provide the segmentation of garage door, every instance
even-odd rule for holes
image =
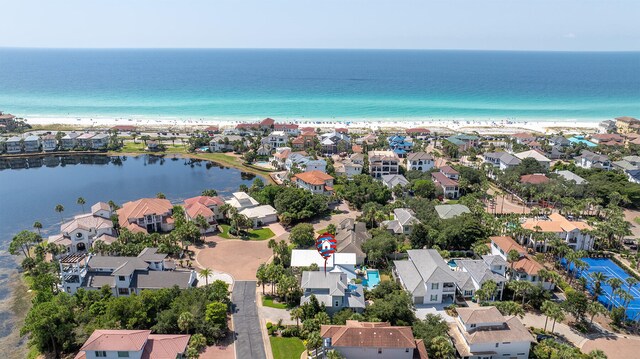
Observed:
[[[424,297],[418,296],[416,297],[414,297],[414,304],[424,304]]]

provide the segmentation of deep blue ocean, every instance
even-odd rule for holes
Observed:
[[[447,119],[583,119],[601,120],[624,115],[640,117],[640,53],[499,52],[479,51],[295,50],[82,50],[0,49],[0,110],[23,116],[118,117],[166,117],[180,119],[255,119],[269,116],[278,119]]]

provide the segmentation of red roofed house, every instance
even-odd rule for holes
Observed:
[[[457,181],[450,178],[441,172],[434,172],[430,175],[432,175],[432,179],[436,185],[440,186],[443,192],[444,197],[450,199],[457,199],[459,196],[459,185]]]
[[[208,126],[208,127],[204,129],[205,132],[214,133],[220,132],[219,131],[219,126]]]
[[[292,181],[297,184],[298,187],[309,191],[315,194],[333,194],[333,182],[334,178],[326,173],[316,170],[313,171],[305,172],[297,174],[292,177]]]
[[[348,129],[346,128],[335,128],[334,132],[339,133],[346,134],[348,133]]]
[[[523,247],[510,237],[506,236],[496,236],[490,237],[491,245],[491,254],[502,257],[507,262],[508,254],[512,249],[516,251],[520,254],[520,258],[518,261],[511,264],[513,270],[513,274],[508,274],[514,280],[528,281],[536,285],[541,284],[544,289],[550,290],[554,288],[554,283],[545,281],[540,278],[539,273],[544,267],[530,256]]]
[[[214,232],[217,224],[217,219],[222,219],[222,214],[219,210],[220,206],[224,205],[224,201],[219,197],[199,196],[187,199],[186,199],[183,206],[185,210],[185,215],[188,221],[192,221],[200,215],[204,217],[211,226],[203,231],[206,233]]]
[[[300,133],[298,124],[291,124],[283,123],[279,124],[277,123],[273,125],[273,129],[276,131],[282,131],[291,135],[296,135]]]
[[[118,220],[120,226],[134,232],[166,232],[171,231],[174,227],[174,219],[172,218],[173,206],[168,200],[155,198],[144,198],[136,201],[128,202],[122,205],[122,208],[117,210]]]
[[[316,137],[317,137],[315,132],[311,131],[303,131],[299,136],[292,140],[292,147],[295,149],[302,149],[306,148],[313,147]]]
[[[137,126],[127,125],[116,125],[118,126],[114,126],[110,129],[113,131],[120,132],[135,132],[137,128],[135,127]]]
[[[450,166],[448,165],[444,165],[446,166],[439,167],[439,171],[443,174],[448,178],[454,180],[458,180],[459,178],[459,172]]]
[[[185,357],[186,352],[191,335],[178,334],[180,335],[151,334],[151,330],[95,330],[81,348],[75,359],[119,358],[161,359],[163,358],[172,359]]]
[[[422,136],[431,134],[430,133],[430,130],[429,130],[425,128],[409,128],[411,129],[406,129],[405,132],[407,135],[414,136],[418,136],[422,135]]]
[[[536,185],[548,183],[551,180],[544,174],[528,174],[530,175],[525,175],[521,176],[520,181],[521,183],[526,184],[531,184]]]
[[[266,118],[260,122],[259,125],[260,129],[272,129],[275,123],[276,122],[272,119],[270,118]]]
[[[362,322],[347,320],[345,325],[321,325],[320,335],[323,339],[323,347],[324,351],[335,350],[347,358],[354,359],[388,358],[399,359],[428,359],[426,349],[422,340],[415,340],[410,326],[391,326],[389,322]]]

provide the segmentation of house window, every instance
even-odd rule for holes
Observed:
[[[117,354],[118,357],[121,358],[128,358],[129,356],[129,352],[127,351],[118,351]]]
[[[439,288],[439,283],[432,283],[431,285],[431,289],[434,290],[440,289]]]
[[[407,354],[409,352],[409,348],[406,348],[405,351]]]
[[[382,348],[378,348],[378,354],[382,354]]]
[[[125,276],[119,276],[118,279],[120,281],[125,281]]]
[[[502,344],[507,345],[505,344],[510,344],[510,342],[503,342]]]
[[[499,343],[496,343],[495,346],[497,349],[499,347]]]
[[[470,328],[475,328],[476,326],[476,324],[470,324]]]
[[[431,295],[430,297],[430,301],[436,301],[438,300],[438,296],[436,295]]]
[[[106,357],[106,351],[96,351],[95,354],[96,357]]]
[[[335,307],[339,306],[339,301],[335,301],[335,305],[333,306],[337,306]]]
[[[82,236],[82,233],[78,232],[75,236],[78,238],[82,238],[83,234]]]
[[[121,295],[129,295],[129,289],[127,288],[118,288],[118,294]]]

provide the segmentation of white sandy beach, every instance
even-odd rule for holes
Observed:
[[[592,132],[597,131],[599,121],[573,120],[541,120],[537,121],[525,120],[493,120],[415,119],[408,120],[388,119],[354,120],[316,119],[291,120],[275,118],[276,122],[285,123],[295,123],[302,127],[327,128],[344,128],[370,130],[389,130],[422,127],[438,133],[465,132],[476,132],[480,134],[510,134],[525,131],[549,134],[558,132],[573,133]],[[143,129],[174,129],[179,130],[203,128],[209,126],[218,126],[222,129],[235,127],[238,123],[246,123],[259,122],[262,118],[241,120],[235,119],[187,119],[161,118],[107,118],[47,117],[31,117],[25,116],[27,123],[34,125],[51,125],[56,124],[95,129],[107,128],[118,125],[131,125]]]

